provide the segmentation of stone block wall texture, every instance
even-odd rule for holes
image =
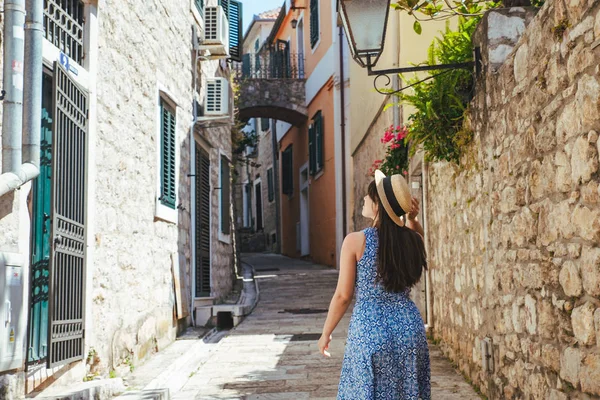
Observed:
[[[385,131],[393,122],[393,113],[391,109],[387,111],[380,111],[362,142],[357,148],[352,157],[354,182],[353,188],[354,192],[353,199],[353,219],[354,231],[358,231],[370,226],[371,222],[362,216],[363,199],[367,192],[368,187],[374,178],[373,176],[369,175],[369,171],[374,161],[378,159],[383,159],[385,155],[385,145],[381,143],[380,139]]]
[[[600,124],[600,2],[581,0],[548,0],[533,19],[530,10],[518,9],[493,11],[480,27],[477,40],[483,40],[485,68],[472,106],[471,122],[476,137],[459,167],[439,162],[430,166],[428,191],[429,253],[433,299],[434,336],[441,340],[445,352],[490,399],[577,399],[600,395],[600,200],[598,186],[598,155]],[[483,372],[480,341],[486,337],[492,338],[494,367],[492,372]],[[511,41],[509,31],[521,25],[522,38]],[[516,15],[523,23],[511,21]]]
[[[242,251],[275,251],[276,247],[271,237],[272,234],[276,234],[276,206],[275,197],[273,197],[273,201],[269,202],[268,193],[268,176],[267,172],[269,168],[273,168],[273,174],[278,166],[273,162],[272,141],[272,129],[262,133],[258,132],[258,142],[256,150],[256,158],[249,158],[250,165],[247,170],[244,156],[240,155],[241,160],[238,164],[237,168],[238,178],[235,189],[235,197],[237,214],[234,219],[237,223],[237,228],[242,229],[240,241],[242,241]],[[253,188],[251,205],[252,205],[251,215],[254,220],[256,217],[256,207],[254,187],[254,183],[259,176],[261,181],[263,220],[263,230],[259,232],[248,228],[243,228],[243,201],[244,181],[252,182]],[[258,125],[260,128],[260,119]]]
[[[92,302],[93,337],[90,341],[106,368],[115,368],[124,358],[133,356],[134,363],[155,351],[162,349],[176,337],[172,266],[179,267],[183,288],[184,307],[187,312],[191,282],[191,217],[190,132],[192,117],[193,90],[192,25],[196,23],[188,4],[160,0],[151,4],[129,1],[117,8],[101,2],[99,24],[99,58],[101,65],[98,75],[98,138],[96,146],[96,196],[95,200],[96,215]],[[156,218],[155,211],[160,167],[157,150],[160,145],[159,89],[176,104],[178,168],[178,220],[176,224]],[[228,295],[233,283],[233,253],[231,244],[219,241],[219,190],[211,190],[211,280],[214,297],[220,298]],[[210,144],[211,188],[220,188],[219,173],[221,153],[231,159],[230,126],[201,129],[203,138]],[[208,76],[222,75],[220,62],[202,62],[202,81]]]

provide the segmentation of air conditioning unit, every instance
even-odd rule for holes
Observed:
[[[229,26],[228,19],[222,7],[220,6],[209,6],[205,8],[204,23],[205,21],[204,31],[200,39],[200,49],[207,50],[211,53],[211,56],[224,57],[229,57]]]
[[[229,83],[227,79],[219,77],[215,78],[207,78],[204,114],[206,116],[229,115]]]

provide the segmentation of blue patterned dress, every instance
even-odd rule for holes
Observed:
[[[375,228],[365,229],[366,243],[364,254],[357,265],[356,294],[356,301],[349,328],[337,400],[367,400],[374,399],[397,400],[430,400],[430,367],[429,354],[423,320],[415,304],[409,297],[409,290],[401,293],[388,293],[376,280],[378,234]]]

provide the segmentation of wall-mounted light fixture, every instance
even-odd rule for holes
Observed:
[[[298,22],[298,20],[294,18],[293,20],[292,18],[291,25],[294,30],[295,29],[296,29]]]

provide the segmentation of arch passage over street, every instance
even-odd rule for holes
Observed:
[[[287,122],[295,126],[301,126],[308,118],[307,113],[305,89],[304,59],[302,54],[290,54],[288,43],[280,43],[276,46],[270,46],[254,54],[244,54],[242,63],[237,64],[236,74],[239,79],[240,92],[238,102],[239,118],[243,121],[253,118],[270,118]]]
[[[243,80],[240,84],[240,94],[238,106],[239,110],[239,118],[243,121],[253,118],[270,118],[287,122],[295,126],[300,126],[305,123],[308,117],[305,102],[305,81],[302,79],[249,79]]]

